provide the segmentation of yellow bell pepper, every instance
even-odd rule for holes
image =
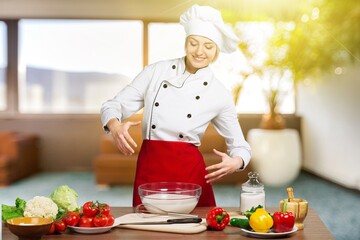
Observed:
[[[249,224],[254,231],[257,232],[264,232],[264,233],[269,231],[273,225],[273,220],[271,216],[266,210],[262,208],[258,208],[250,217],[249,222]]]

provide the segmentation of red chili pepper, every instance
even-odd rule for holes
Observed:
[[[206,217],[207,224],[209,229],[220,231],[224,229],[228,224],[230,220],[230,217],[228,213],[223,209],[219,207],[215,207],[209,211]]]
[[[295,222],[295,217],[292,212],[286,212],[286,203],[284,203],[284,207],[283,212],[275,212],[273,215],[274,226],[273,224],[274,231],[278,233],[291,231],[293,229]]]

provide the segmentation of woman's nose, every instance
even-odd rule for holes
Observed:
[[[196,48],[196,53],[197,55],[201,55],[203,52],[203,47],[202,46],[198,46],[197,50]]]

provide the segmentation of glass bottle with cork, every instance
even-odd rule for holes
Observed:
[[[250,210],[252,207],[256,207],[259,205],[263,206],[264,209],[265,207],[265,196],[264,185],[258,181],[259,174],[256,172],[249,172],[248,174],[249,180],[243,184],[242,185],[242,189],[240,197],[240,211],[243,215],[246,211]]]

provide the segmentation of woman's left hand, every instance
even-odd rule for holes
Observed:
[[[242,168],[244,163],[241,157],[237,157],[233,158],[228,155],[225,153],[218,151],[215,149],[213,149],[213,152],[220,157],[222,161],[220,163],[216,164],[206,167],[206,171],[212,172],[205,176],[207,183],[211,183],[216,181],[220,179],[225,176],[234,172],[238,169]]]

